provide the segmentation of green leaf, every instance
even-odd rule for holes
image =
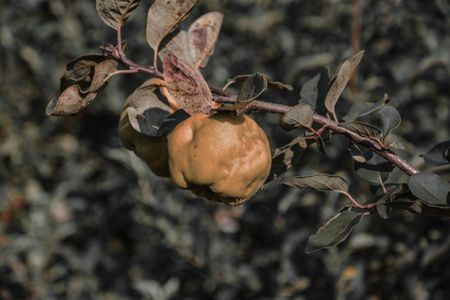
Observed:
[[[292,141],[288,144],[275,150],[273,155],[271,171],[269,176],[268,181],[270,181],[278,177],[288,170],[292,168],[292,166],[298,162],[309,145],[313,141],[304,137],[297,137]]]
[[[430,204],[447,204],[449,201],[450,183],[446,182],[443,178],[437,175],[432,173],[427,173],[422,172],[415,174],[410,177],[408,183],[409,188],[414,196],[415,196]]]
[[[383,98],[382,97],[379,101],[372,103],[362,102],[358,102],[352,105],[348,112],[347,113],[342,119],[345,121],[352,121],[357,119],[357,118],[365,116],[370,114],[384,106],[384,105],[390,101],[389,95],[385,94]]]
[[[357,121],[352,121],[350,122],[340,123],[339,126],[343,127],[349,130],[357,133],[362,136],[369,138],[375,139],[376,140],[380,139],[381,135],[381,131],[380,129],[369,124],[364,123]]]
[[[301,127],[310,128],[313,122],[313,117],[314,111],[310,105],[301,103],[289,109],[283,116],[280,121],[280,126],[285,129],[288,130]]]
[[[381,197],[377,202],[376,208],[378,213],[381,218],[386,219],[392,214],[392,209],[397,207],[392,203],[396,201],[401,202],[409,201],[411,202],[417,199],[410,192],[406,184],[402,184],[393,188]]]
[[[118,25],[123,24],[133,11],[137,8],[140,0],[96,0],[96,9],[98,14],[104,23],[113,28],[113,29],[117,29]]]
[[[162,40],[170,33],[187,17],[189,13],[198,2],[198,0],[155,0],[149,9],[147,18],[146,39],[152,49],[157,50]]]
[[[337,175],[323,174],[314,174],[316,175],[302,176],[292,177],[287,179],[282,182],[282,184],[292,187],[317,191],[341,191],[348,192],[348,183],[345,178]]]
[[[347,84],[360,62],[365,51],[359,51],[359,52],[343,63],[338,70],[335,79],[331,85],[326,96],[325,101],[325,106],[328,112],[335,116],[335,106],[338,100],[345,88]]]
[[[381,217],[387,218],[393,213],[393,209],[398,210],[404,211],[415,214],[419,215],[428,216],[441,216],[450,217],[450,207],[447,205],[442,205],[430,204],[414,196],[411,192],[406,184],[401,184],[393,189],[381,198],[377,203],[377,210]]]
[[[351,143],[348,149],[351,155],[355,162],[360,163],[366,163],[372,156],[370,151],[363,151],[357,144]]]
[[[379,110],[379,118],[381,122],[382,128],[383,137],[386,137],[390,132],[392,130],[398,127],[401,123],[401,118],[400,114],[394,107],[390,106],[385,106]]]
[[[268,85],[266,77],[261,74],[257,73],[249,76],[244,82],[237,97],[236,101],[239,103],[245,102],[249,102],[255,99],[259,96],[266,90]]]
[[[394,169],[394,165],[389,161],[380,156],[369,151],[363,151],[363,156],[367,162],[360,163],[355,161],[354,166],[357,177],[370,183],[374,185],[379,185],[387,179],[390,173]]]
[[[349,235],[354,227],[359,224],[366,213],[358,211],[352,207],[344,207],[322,224],[319,228],[316,233],[310,236],[307,242],[305,252],[308,253],[312,253],[316,251],[334,246],[344,241]]]
[[[424,155],[423,156],[426,163],[434,165],[440,165],[449,164],[450,162],[450,139],[449,141],[445,141],[440,143],[436,145],[432,148]]]
[[[298,102],[308,104],[313,108],[313,110],[320,114],[325,114],[325,110],[324,101],[326,94],[328,90],[329,77],[329,73],[328,69],[323,68],[320,73],[313,78],[306,82],[302,87],[300,94],[301,100]]]

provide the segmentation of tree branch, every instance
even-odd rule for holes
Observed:
[[[313,116],[313,121],[330,131],[334,133],[343,135],[358,144],[362,145],[391,162],[402,171],[408,175],[412,175],[418,173],[419,171],[389,149],[383,146],[379,143],[369,138],[362,136],[355,132],[340,126],[337,122],[316,113]],[[131,70],[137,70],[137,72],[148,74],[158,78],[163,78],[162,74],[152,66],[147,67],[136,63],[127,58],[122,48],[121,26],[118,27],[117,34],[118,46],[107,45],[101,48],[105,52],[116,59]],[[246,113],[252,111],[264,111],[283,114],[293,107],[287,105],[256,100],[251,102],[246,106],[238,111],[240,113]],[[236,96],[230,96],[225,90],[210,87],[213,94],[213,100],[219,103],[236,103]]]
[[[338,123],[330,119],[315,113],[313,116],[313,121],[318,124],[335,133],[343,135],[350,139],[356,143],[366,147],[391,162],[406,174],[411,175],[418,173],[419,171],[410,165],[404,160],[390,150],[382,146],[372,139],[362,136],[355,132],[340,126]],[[253,110],[262,111],[266,111],[276,113],[285,113],[292,108],[291,106],[255,100],[248,104],[243,110],[245,113]],[[235,97],[229,96],[213,96],[214,100],[220,103],[235,103]]]

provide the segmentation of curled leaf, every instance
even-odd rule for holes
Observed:
[[[107,82],[105,80],[107,76],[116,71],[118,63],[106,56],[98,55],[85,55],[69,63],[66,67],[66,71],[61,78],[60,83],[60,94],[50,101],[46,109],[46,114],[58,116],[75,114],[84,108],[92,102],[101,88],[105,86]]]
[[[160,131],[161,125],[164,121],[172,112],[169,106],[162,102],[155,93],[158,87],[154,79],[151,79],[146,81],[133,92],[127,99],[125,103],[125,108],[130,123],[134,130],[145,135],[156,137],[162,135]]]
[[[140,0],[96,0],[96,9],[98,14],[104,23],[113,28],[113,29],[117,29],[118,25],[122,25],[130,15],[138,6]]]
[[[189,13],[198,2],[198,0],[155,0],[148,11],[146,34],[146,40],[152,49],[157,50],[162,40],[170,33],[186,18]]]
[[[167,83],[167,89],[170,94],[186,112],[192,115],[199,112],[208,114],[215,108],[219,107],[219,104],[213,101],[210,89],[199,70],[193,67],[186,62],[179,59],[173,54],[169,53],[165,58],[163,62],[163,67],[164,79]]]
[[[335,79],[331,85],[326,96],[324,104],[328,112],[335,116],[335,106],[338,100],[345,88],[347,84],[360,62],[365,51],[359,51],[359,52],[343,63],[338,70]]]
[[[88,105],[93,101],[97,94],[98,93],[93,93],[81,94],[77,85],[72,85],[67,88],[57,97],[51,99],[46,108],[46,114],[49,116],[57,116],[72,115],[77,113]]]
[[[238,96],[236,100],[238,103],[245,102],[249,102],[254,100],[262,94],[267,88],[267,80],[263,75],[259,74],[254,74],[246,78],[239,92]]]

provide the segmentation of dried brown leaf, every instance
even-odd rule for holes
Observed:
[[[159,57],[161,58],[162,62],[168,53],[172,53],[177,57],[187,62],[192,63],[192,58],[191,53],[189,49],[189,44],[188,33],[185,31],[180,31],[176,36],[171,39],[159,53]]]
[[[96,92],[100,89],[106,84],[105,80],[109,75],[117,70],[118,63],[114,60],[110,59],[108,59],[97,64],[94,68],[94,74],[89,90],[89,92]]]
[[[163,62],[163,66],[164,80],[168,83],[167,88],[170,94],[180,105],[184,110],[190,114],[201,113],[209,114],[211,110],[220,106],[212,100],[211,92],[207,84],[199,70],[193,67],[186,62],[179,59],[173,54],[169,53],[165,58]]]
[[[93,101],[97,94],[98,93],[93,93],[81,94],[79,91],[79,86],[75,84],[70,86],[66,89],[57,97],[51,99],[47,106],[46,111],[47,115],[59,116],[70,115],[77,113],[88,105]]]
[[[155,93],[160,84],[159,79],[151,79],[146,81],[133,92],[127,99],[125,103],[125,107],[129,121],[134,130],[140,133],[150,136],[159,136],[160,134],[159,130],[162,123],[171,113],[171,108],[161,101]]]
[[[205,67],[211,55],[213,54],[215,45],[220,31],[223,19],[223,14],[216,12],[209,12],[196,19],[189,29],[188,32],[189,45],[190,55],[192,59],[192,64],[197,67],[201,68]]]
[[[197,4],[198,0],[155,0],[150,8],[148,12],[146,34],[146,39],[151,48],[155,50],[159,48],[160,42],[184,20],[195,5]]]
[[[338,100],[345,88],[347,84],[360,62],[365,51],[359,51],[359,52],[343,63],[340,67],[336,75],[336,77],[329,89],[324,103],[327,111],[333,115],[335,115],[335,106]]]
[[[117,29],[118,25],[123,23],[136,8],[139,4],[139,0],[96,0],[96,7],[98,14],[104,23],[113,28],[113,29]]]

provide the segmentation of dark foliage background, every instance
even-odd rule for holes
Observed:
[[[120,108],[127,95],[144,80],[145,76],[115,78],[92,105],[74,117],[47,118],[44,113],[47,102],[56,92],[66,63],[83,54],[95,52],[102,43],[114,41],[114,32],[103,24],[96,14],[94,1],[0,0],[0,299],[362,299],[447,299],[450,295],[450,224],[447,219],[416,217],[405,213],[385,221],[375,216],[367,217],[345,243],[337,247],[310,255],[304,254],[305,241],[321,222],[346,202],[332,193],[327,195],[304,192],[283,187],[277,182],[270,183],[245,206],[234,208],[209,203],[174,187],[168,180],[154,177],[139,160],[120,146],[116,131]],[[387,91],[405,120],[392,138],[406,146],[400,154],[417,167],[427,170],[420,155],[437,142],[449,139],[450,63],[450,5],[448,0],[397,0],[387,1],[363,0],[361,46],[367,50],[359,71],[359,94],[345,93],[338,108],[343,113],[349,103],[362,100],[376,101]],[[204,1],[193,11],[191,20],[206,11],[219,10],[226,16],[215,54],[204,72],[209,83],[220,87],[233,75],[263,71],[274,79],[293,84],[297,92],[266,94],[274,102],[294,104],[303,83],[326,65],[335,69],[342,59],[351,55],[352,1],[322,0],[225,0]],[[352,179],[352,192],[361,202],[370,195],[368,184],[356,181],[344,139],[334,138],[329,145],[327,158],[312,148],[291,174],[310,174],[314,171],[338,173]],[[144,36],[146,13],[151,1],[142,2],[125,27],[125,36],[129,43],[128,55],[141,63],[150,63],[152,52],[146,45]],[[261,113],[254,116],[268,133],[274,148],[290,141],[297,132],[284,132],[276,127],[279,116]],[[441,168],[438,172],[448,179],[448,169]]]

